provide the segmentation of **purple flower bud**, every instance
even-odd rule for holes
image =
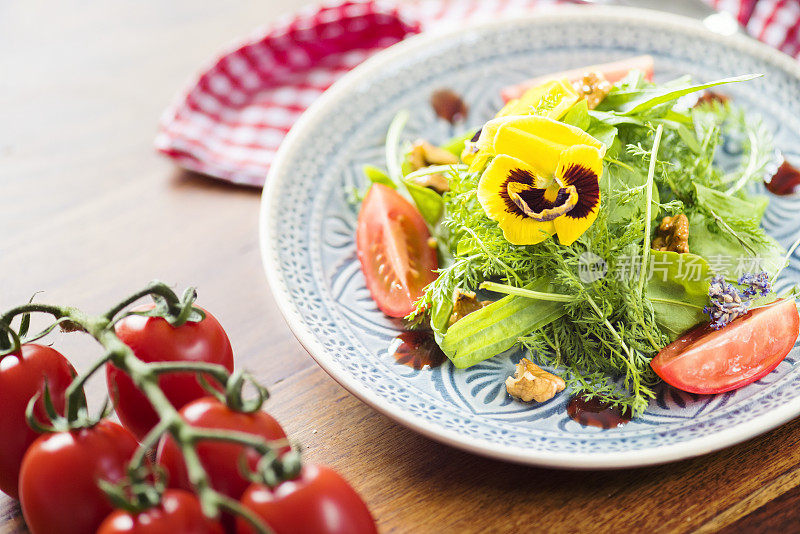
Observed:
[[[742,294],[731,284],[725,281],[722,276],[716,276],[711,281],[709,288],[709,305],[703,308],[703,313],[708,314],[710,319],[710,325],[713,329],[718,330],[724,327],[738,317],[745,314],[749,309],[750,301],[750,297]]]
[[[763,271],[757,274],[751,273],[746,273],[741,276],[738,281],[739,285],[744,286],[742,294],[748,297],[752,297],[756,295],[765,296],[771,291],[771,283],[767,272]]]

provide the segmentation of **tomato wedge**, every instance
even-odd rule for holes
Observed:
[[[423,293],[423,289],[437,277],[438,260],[436,249],[429,244],[430,233],[424,220],[416,208],[393,189],[381,184],[373,184],[363,201],[358,220],[356,237],[358,257],[371,295],[380,310],[390,317],[403,317],[412,312],[415,303]]]
[[[651,362],[651,367],[665,382],[683,391],[704,394],[721,393],[739,388],[758,380],[772,371],[792,349],[797,339],[800,320],[795,301],[791,299],[778,301],[762,308],[758,308],[735,320],[721,330],[713,330],[707,325],[702,325],[691,330],[660,351]]]
[[[592,65],[537,77],[503,89],[501,93],[504,102],[520,97],[525,91],[548,80],[566,78],[571,82],[578,80],[587,72],[601,72],[609,82],[613,84],[621,80],[633,69],[644,71],[646,80],[652,80],[654,65],[653,56],[643,55],[608,63]]]

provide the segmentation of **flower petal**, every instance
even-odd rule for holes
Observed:
[[[563,152],[555,178],[564,186],[574,186],[577,191],[579,199],[577,204],[570,214],[574,218],[580,218],[586,216],[591,211],[599,206],[601,200],[600,186],[599,184],[603,169],[602,157],[595,149],[585,146],[574,146]]]
[[[500,222],[499,225],[503,231],[505,239],[511,243],[517,245],[530,245],[539,243],[551,237],[555,232],[554,221],[539,222],[533,219],[514,214],[514,215]]]
[[[553,175],[556,171],[562,152],[572,145],[587,145],[594,148],[602,155],[605,151],[605,146],[579,128],[544,117],[530,116],[512,116],[498,126],[494,136],[493,149],[494,154],[506,154],[522,160],[532,166],[541,175]]]
[[[566,78],[559,80],[551,80],[527,90],[520,98],[509,101],[495,117],[502,117],[512,115],[529,115],[535,113],[540,116],[548,117],[556,120],[561,118],[573,104],[578,101],[579,96]]]
[[[603,170],[602,153],[593,147],[584,145],[577,145],[566,149],[561,155],[556,173],[556,179],[566,187],[574,187],[578,195],[578,201],[574,208],[554,221],[555,228],[558,234],[560,243],[564,245],[570,245],[582,235],[596,220],[599,209],[601,198],[599,182]]]
[[[493,150],[493,141],[499,127],[504,123],[509,121],[512,117],[498,117],[485,123],[481,129],[477,139],[474,143],[474,152],[469,162],[465,161],[470,165],[469,172],[476,172],[481,170],[495,154]]]
[[[477,196],[480,203],[488,217],[497,222],[504,233],[504,237],[513,244],[522,245],[539,243],[554,234],[555,230],[552,221],[538,221],[517,212],[519,208],[512,210],[507,199],[503,196],[507,189],[509,180],[512,176],[527,177],[530,186],[543,188],[547,186],[547,181],[536,174],[534,169],[521,160],[505,155],[500,155],[495,157],[481,175],[477,190]]]
[[[599,179],[603,171],[603,152],[594,147],[585,145],[575,145],[566,149],[560,154],[558,166],[555,173],[556,177],[562,180],[566,170],[573,166],[580,166],[586,168]]]
[[[559,241],[562,245],[569,246],[575,241],[593,224],[597,217],[599,210],[599,203],[598,206],[591,211],[583,218],[575,218],[568,213],[554,220],[553,222],[555,230],[559,237]]]
[[[510,175],[515,171],[526,172],[535,176],[535,171],[521,160],[505,155],[499,155],[494,158],[489,166],[484,170],[479,181],[477,191],[477,197],[487,216],[498,222],[514,212],[509,211],[508,204],[502,195]]]

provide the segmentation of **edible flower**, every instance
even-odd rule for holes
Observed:
[[[738,285],[745,286],[742,294],[751,298],[757,295],[764,297],[770,293],[772,288],[770,278],[767,272],[763,271],[757,274],[751,273],[743,273],[738,280]]]
[[[531,88],[524,93],[520,98],[510,100],[495,116],[495,120],[491,121],[480,130],[472,140],[466,142],[461,157],[462,161],[468,165],[477,159],[478,163],[471,170],[486,163],[488,155],[486,143],[480,143],[480,137],[488,127],[490,131],[506,121],[501,119],[523,115],[535,115],[556,120],[561,119],[566,113],[581,97],[568,80],[564,79],[552,80]]]
[[[477,142],[480,150],[472,165],[480,165],[479,158],[490,162],[483,171],[478,186],[477,197],[487,216],[498,223],[508,241],[517,245],[537,244],[557,233],[562,245],[570,245],[588,229],[597,217],[601,200],[599,182],[603,169],[604,145],[579,128],[545,117],[528,115],[502,117],[488,122],[484,127]]]
[[[729,283],[721,276],[716,276],[710,281],[709,294],[709,305],[703,308],[703,312],[709,315],[711,329],[718,330],[724,327],[738,317],[748,312],[750,303],[749,299],[742,299],[742,295],[733,285]]]
[[[740,290],[720,276],[716,276],[711,280],[709,290],[709,304],[702,311],[710,316],[710,325],[713,329],[718,330],[725,327],[732,321],[748,312],[752,303],[756,296],[766,296],[772,291],[769,274],[765,272],[758,273],[744,273],[738,280],[738,284],[744,287]]]
[[[520,98],[511,100],[497,113],[496,117],[531,114],[548,117],[556,120],[561,118],[581,97],[570,82],[566,78],[549,81],[527,90]]]

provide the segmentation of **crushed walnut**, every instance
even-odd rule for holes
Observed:
[[[598,72],[587,72],[579,79],[572,83],[573,87],[580,97],[586,97],[588,108],[593,109],[597,107],[605,98],[611,90],[612,86],[602,73]]]
[[[533,400],[537,402],[543,402],[552,398],[559,392],[564,390],[566,385],[563,379],[542,369],[526,358],[522,358],[516,367],[515,374],[507,378],[505,384],[508,393],[512,396],[526,402]]]
[[[449,326],[452,326],[456,322],[473,312],[477,311],[491,303],[491,301],[478,301],[474,292],[464,290],[456,289],[453,296],[454,306],[449,321]]]
[[[656,250],[667,251],[671,251],[681,253],[689,253],[689,221],[685,214],[679,214],[671,217],[669,216],[664,217],[657,230],[657,235],[652,243],[652,248]]]
[[[458,159],[455,155],[448,151],[423,140],[418,140],[412,146],[408,156],[408,161],[413,172],[433,165],[449,165],[458,163]],[[440,194],[449,190],[449,182],[443,174],[438,173],[415,177],[412,181],[419,186],[432,188]]]

